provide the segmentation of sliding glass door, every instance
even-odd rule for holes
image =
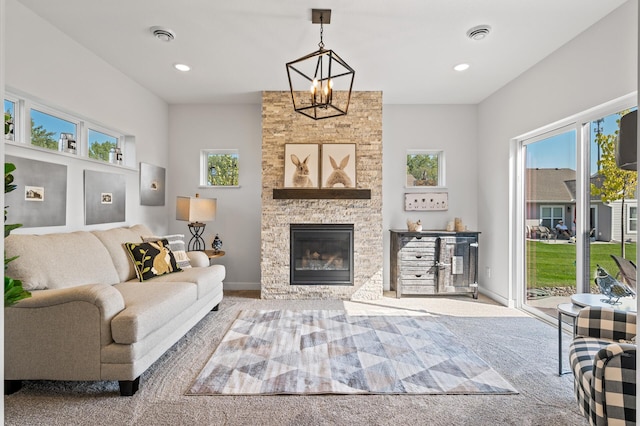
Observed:
[[[636,97],[629,96],[575,116],[567,120],[532,133],[517,141],[516,160],[516,225],[515,246],[521,255],[514,258],[515,284],[517,305],[535,314],[556,318],[557,304],[570,302],[570,296],[577,292],[599,292],[594,283],[597,266],[601,267],[614,276],[619,275],[620,269],[619,262],[636,260],[637,222],[637,172],[622,170],[616,166],[615,155],[620,118],[634,109],[629,107]]]
[[[525,270],[522,302],[526,306],[554,316],[556,305],[569,301],[570,295],[576,292],[576,240],[575,236],[576,186],[576,130],[572,128],[561,130],[523,142],[524,164],[524,216],[525,232],[524,247],[525,259],[524,266]]]

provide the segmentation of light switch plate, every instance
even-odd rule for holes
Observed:
[[[405,211],[441,211],[448,210],[448,192],[431,192],[429,193],[405,193]]]

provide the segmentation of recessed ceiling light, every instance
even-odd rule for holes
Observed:
[[[191,67],[185,64],[177,63],[175,65],[174,63],[174,68],[175,68],[180,71],[187,72],[185,71],[190,71]]]
[[[454,65],[454,70],[459,71],[463,71],[467,70],[470,66],[470,65],[466,63],[462,63],[455,66]]]
[[[491,30],[491,26],[484,24],[483,25],[479,25],[472,28],[467,31],[467,35],[470,39],[478,41],[483,39],[487,37]]]
[[[150,30],[155,37],[160,40],[166,42],[168,42],[176,38],[175,32],[168,28],[163,27],[159,26],[154,26],[150,28]]]

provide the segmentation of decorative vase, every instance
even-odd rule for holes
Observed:
[[[223,243],[221,239],[219,237],[217,233],[214,238],[212,243],[212,247],[215,253],[217,253],[221,250]]]

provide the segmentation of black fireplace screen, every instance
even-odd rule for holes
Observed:
[[[290,224],[291,242],[291,265],[290,284],[295,285],[353,285],[353,224]]]

